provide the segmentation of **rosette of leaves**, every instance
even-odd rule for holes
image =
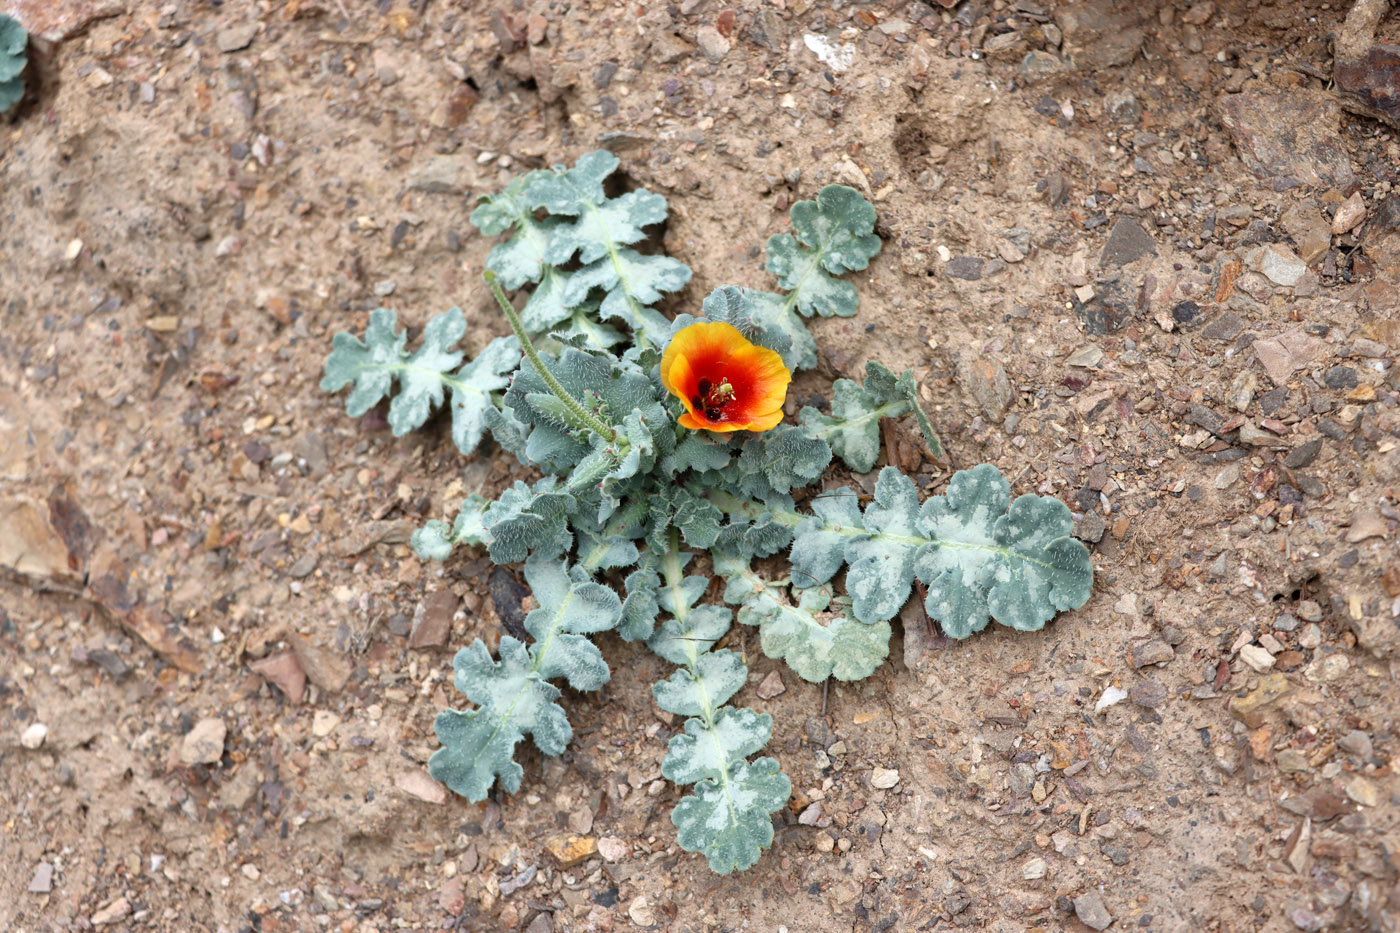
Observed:
[[[925,608],[960,638],[995,620],[1030,629],[1087,599],[1093,571],[1062,503],[1032,495],[1011,501],[1008,483],[989,465],[955,474],[945,494],[922,502],[912,480],[890,466],[881,472],[868,506],[849,488],[818,493],[799,510],[793,497],[822,481],[837,456],[853,471],[869,471],[879,458],[881,420],[912,415],[937,454],[937,439],[918,404],[913,376],[868,363],[863,383],[838,379],[829,411],[804,408],[796,422],[757,434],[712,435],[678,427],[679,404],[661,386],[656,363],[671,334],[694,319],[666,320],[653,303],[690,277],[682,264],[636,251],[646,227],[665,219],[665,201],[643,190],[609,197],[603,184],[618,162],[596,152],[569,169],[530,172],[483,201],[472,218],[484,232],[504,236],[487,261],[487,279],[515,336],[494,340],[470,363],[457,348],[466,320],[456,309],[430,320],[415,351],[390,310],[374,311],[365,336],[337,335],[322,385],[330,392],[351,386],[346,408],[355,415],[389,398],[389,420],[396,433],[414,429],[439,406],[451,409],[454,441],[465,454],[489,431],[497,444],[543,476],[507,487],[495,499],[469,494],[451,522],[431,520],[412,537],[421,557],[443,560],[459,545],[483,546],[495,564],[521,563],[539,606],[525,620],[530,643],[503,636],[495,658],[479,640],[456,655],[453,682],[475,707],[444,712],[436,723],[442,746],[429,763],[434,776],[475,801],[497,784],[514,792],[524,773],[514,753],[527,734],[545,754],[560,754],[571,736],[557,680],[584,691],[606,682],[609,669],[587,635],[608,630],[646,644],[677,669],[653,689],[657,705],[686,719],[662,763],[666,778],[694,789],[672,811],[678,842],[722,873],[747,868],[772,843],[772,814],[784,805],[792,787],[773,758],[755,757],[773,736],[770,717],[728,704],[748,680],[743,657],[716,646],[736,617],[733,609],[704,602],[710,579],[685,571],[694,549],[707,550],[740,623],[757,627],[761,649],[811,681],[868,677],[889,651],[890,621],[918,578],[929,589]],[[856,292],[836,276],[865,266],[878,250],[873,209],[851,189],[829,188],[793,208],[793,232],[769,240],[769,264],[786,295],[723,286],[704,299],[700,313],[783,355],[791,368],[815,365],[815,347],[800,315],[853,314]],[[531,290],[517,312],[499,286]],[[775,574],[753,569],[765,557]]]
[[[8,15],[0,14],[0,113],[6,113],[19,103],[24,93],[23,73],[27,65],[27,53],[28,35],[18,21]]]

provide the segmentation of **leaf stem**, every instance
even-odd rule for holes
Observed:
[[[591,413],[561,385],[552,373],[544,364],[533,344],[518,315],[501,288],[496,273],[487,269],[483,274],[483,279],[491,290],[509,324],[519,340],[525,354],[552,394],[565,404],[580,421],[609,443],[627,444],[626,438],[620,438],[616,430]]]

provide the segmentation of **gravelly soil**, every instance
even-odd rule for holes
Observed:
[[[1336,5],[969,2],[959,6],[783,2],[457,4],[439,1],[5,2],[48,40],[36,52],[35,89],[0,143],[0,785],[0,928],[20,930],[804,930],[1047,929],[1392,930],[1400,910],[1400,783],[1396,782],[1400,484],[1400,147],[1391,128],[1340,112],[1326,90]],[[465,221],[474,201],[525,168],[569,161],[601,144],[618,152],[627,183],[664,193],[672,210],[660,244],[696,270],[675,311],[724,282],[769,287],[761,246],[824,183],[854,184],[876,203],[885,250],[858,282],[861,317],[814,324],[823,364],[792,392],[799,402],[872,359],[915,369],[950,459],[913,458],[930,494],[959,466],[995,462],[1019,491],[1058,496],[1072,508],[1098,572],[1091,603],[1034,634],[993,631],[952,643],[910,614],[886,664],[865,683],[811,686],[760,654],[753,633],[735,630],[755,680],[741,700],[777,720],[772,747],[796,787],[771,851],[746,875],[720,878],[676,845],[660,763],[671,728],[649,698],[663,665],[641,649],[601,638],[617,678],[600,694],[567,697],[577,737],[561,760],[526,754],[526,787],[475,807],[425,777],[435,711],[453,704],[449,652],[478,636],[494,642],[514,591],[478,552],[426,565],[406,547],[407,533],[469,491],[498,489],[519,471],[499,452],[462,462],[442,425],[396,440],[375,414],[354,422],[316,387],[331,336],[386,303],[414,326],[453,303],[467,311],[469,351],[504,330],[476,279],[490,244]],[[768,701],[748,694],[775,669],[787,689]],[[872,787],[874,768],[898,771],[892,787]]]

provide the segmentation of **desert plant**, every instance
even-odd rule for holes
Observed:
[[[936,457],[942,448],[918,402],[914,378],[869,361],[863,384],[838,379],[829,413],[803,407],[794,425],[780,423],[791,371],[816,366],[816,346],[802,316],[856,314],[857,289],[839,275],[864,269],[880,248],[873,207],[854,189],[833,185],[791,208],[792,232],[769,239],[767,265],[781,292],[720,287],[703,300],[700,317],[663,315],[655,304],[686,285],[691,270],[675,259],[638,251],[646,227],[666,219],[665,199],[643,189],[608,198],[603,181],[619,164],[608,152],[593,152],[573,167],[528,172],[482,202],[471,218],[483,233],[507,237],[489,253],[484,278],[514,334],[489,341],[469,363],[454,345],[464,336],[465,316],[455,308],[429,321],[412,353],[392,311],[374,310],[363,338],[337,333],[321,387],[330,392],[351,386],[346,409],[354,416],[389,398],[388,421],[396,435],[415,429],[440,405],[450,410],[454,443],[471,455],[487,434],[543,478],[517,482],[492,501],[472,492],[451,521],[430,520],[412,539],[422,558],[444,560],[462,544],[483,548],[496,564],[521,563],[538,605],[524,620],[531,644],[503,636],[495,658],[480,640],[456,654],[453,682],[475,707],[441,712],[435,725],[442,745],[429,762],[432,775],[471,800],[482,800],[495,783],[514,793],[524,778],[514,750],[527,733],[544,754],[561,754],[573,734],[553,680],[591,691],[609,680],[609,668],[588,636],[605,631],[640,641],[676,668],[652,689],[657,706],[685,719],[662,764],[664,777],[694,790],[672,810],[679,843],[721,873],[750,867],[773,839],[772,814],[789,799],[791,784],[773,757],[755,757],[772,737],[772,717],[730,703],[748,681],[743,656],[721,645],[734,620],[758,627],[761,649],[811,682],[868,677],[888,655],[890,624],[918,579],[927,590],[923,608],[951,636],[962,638],[993,621],[1030,630],[1089,599],[1093,569],[1062,502],[1030,494],[1011,501],[1008,482],[989,464],[954,474],[944,494],[921,500],[916,482],[894,466],[883,467],[869,498],[845,487],[813,490],[838,456],[853,473],[869,472],[879,457],[881,419],[910,416]],[[534,286],[518,312],[503,290]],[[714,575],[724,579],[723,603],[706,600]]]

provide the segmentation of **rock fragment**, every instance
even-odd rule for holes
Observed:
[[[1252,91],[1223,97],[1219,104],[1221,120],[1246,165],[1254,174],[1283,188],[1298,184],[1316,188],[1349,188],[1355,181],[1354,170],[1340,139],[1340,108],[1333,96],[1320,90],[1294,88],[1275,92]]]
[[[446,803],[447,797],[447,791],[445,787],[430,776],[426,771],[418,769],[401,772],[396,775],[394,781],[397,788],[412,796],[429,803],[438,804]]]
[[[1100,257],[1100,265],[1106,268],[1118,268],[1143,257],[1157,255],[1156,243],[1147,231],[1134,219],[1121,215],[1114,222]]]
[[[222,758],[228,728],[222,718],[216,717],[208,717],[198,721],[185,736],[181,744],[180,758],[186,765],[205,764],[215,764]]]
[[[1101,931],[1113,923],[1113,919],[1103,902],[1102,898],[1096,891],[1091,891],[1081,896],[1073,899],[1073,905],[1077,919],[1094,930]]]

